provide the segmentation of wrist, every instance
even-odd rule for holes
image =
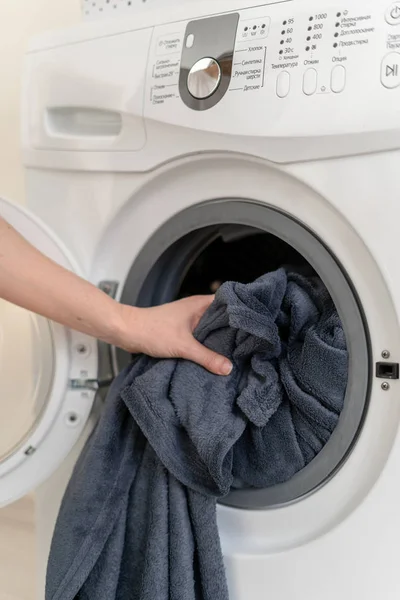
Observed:
[[[139,352],[140,343],[139,340],[140,334],[139,329],[141,309],[127,305],[114,301],[112,316],[110,320],[110,329],[107,342],[124,350],[134,353]]]

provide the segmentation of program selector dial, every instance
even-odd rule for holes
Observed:
[[[197,99],[204,99],[213,95],[220,85],[222,74],[219,62],[212,58],[207,57],[199,60],[193,65],[188,74],[187,83],[188,90],[193,97]]]

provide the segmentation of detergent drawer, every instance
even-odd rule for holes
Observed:
[[[23,139],[25,147],[38,150],[100,151],[138,151],[145,145],[146,135],[143,117],[143,100],[147,53],[153,29],[149,28],[114,36],[110,36],[31,53],[27,57],[23,95]]]

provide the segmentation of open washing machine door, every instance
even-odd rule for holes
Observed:
[[[81,434],[90,413],[96,392],[97,380],[98,348],[95,341],[88,337],[71,331],[5,301],[0,301],[0,368],[1,394],[0,407],[1,421],[0,452],[0,506],[12,503],[40,484],[54,472],[72,449]],[[0,198],[0,214],[36,248],[64,267],[79,274],[80,270],[67,250],[49,229],[28,211]]]

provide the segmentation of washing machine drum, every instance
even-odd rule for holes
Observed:
[[[301,224],[271,208],[254,203],[227,200],[201,205],[188,209],[164,225],[148,242],[133,264],[122,294],[122,302],[143,306],[152,306],[191,295],[215,293],[225,281],[250,283],[265,274],[273,272],[284,266],[288,271],[307,272],[308,276],[320,278],[329,292],[340,318],[349,355],[342,373],[346,391],[342,408],[336,423],[320,442],[320,451],[304,451],[305,445],[300,425],[296,432],[306,465],[290,476],[281,476],[279,482],[256,489],[238,477],[231,492],[222,502],[232,506],[250,509],[268,508],[292,502],[314,491],[333,476],[349,455],[359,433],[368,403],[369,367],[368,338],[360,304],[342,267],[321,241]],[[120,367],[125,366],[130,358],[120,351],[116,357]],[[271,464],[271,474],[278,472]],[[293,425],[294,419],[288,418],[287,423]],[[322,413],[327,407],[321,406]]]

